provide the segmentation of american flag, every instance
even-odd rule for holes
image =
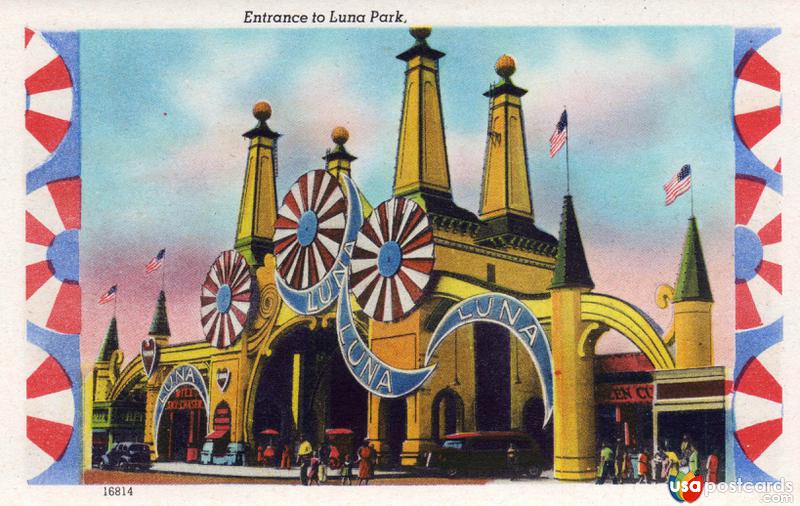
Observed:
[[[115,300],[117,293],[117,285],[114,285],[106,292],[101,296],[98,302],[101,305],[106,304]]]
[[[567,141],[567,112],[565,108],[550,139],[550,158],[554,157]]]
[[[677,198],[679,196],[687,192],[691,187],[691,169],[690,165],[686,164],[664,185],[665,197],[665,205],[667,206],[674,202]]]
[[[165,254],[165,249],[161,249],[156,256],[152,258],[145,268],[147,274],[151,273],[159,269],[162,265],[164,260]]]

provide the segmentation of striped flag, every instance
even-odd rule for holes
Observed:
[[[114,285],[106,292],[101,296],[98,302],[101,305],[106,304],[115,300],[117,293],[117,285]]]
[[[679,196],[687,192],[691,187],[691,169],[690,165],[686,164],[664,185],[665,197],[665,205],[667,206],[674,202]]]
[[[165,254],[165,249],[161,249],[156,256],[152,258],[148,264],[146,265],[145,270],[147,274],[151,273],[161,268],[164,260]]]
[[[567,112],[565,108],[550,139],[550,158],[554,157],[567,141]]]

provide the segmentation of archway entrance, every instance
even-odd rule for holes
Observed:
[[[327,329],[311,331],[304,327],[298,327],[282,337],[273,345],[271,356],[263,359],[260,365],[262,371],[256,388],[252,427],[254,435],[267,428],[280,431],[280,443],[293,442],[294,438],[303,435],[316,446],[323,440],[325,429],[344,428],[352,430],[357,441],[366,437],[367,421],[367,391],[361,387],[346,368],[337,343],[335,332]]]
[[[390,466],[399,466],[401,461],[402,446],[407,436],[407,404],[405,398],[383,398],[379,404],[379,437],[382,441],[381,454],[381,463]]]
[[[510,333],[508,329],[499,325],[490,323],[474,323],[475,380],[475,425],[477,431],[505,431],[511,428],[511,389],[510,368],[511,364],[510,345]]]
[[[159,426],[157,440],[159,460],[166,461],[181,461],[192,462],[198,460],[199,450],[203,443],[206,435],[207,421],[205,404],[199,392],[191,386],[183,386],[176,389],[165,403]]]
[[[432,405],[432,429],[431,433],[434,440],[440,442],[446,435],[458,432],[463,431],[464,406],[463,401],[459,395],[453,390],[446,388],[438,393],[434,398]]]
[[[548,464],[553,462],[553,424],[552,419],[543,427],[545,412],[544,404],[541,398],[531,398],[525,404],[523,408],[523,430],[531,436],[538,444],[546,461]]]

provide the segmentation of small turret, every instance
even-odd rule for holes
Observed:
[[[167,345],[171,334],[167,315],[165,291],[161,290],[157,301],[156,310],[154,314],[148,335],[154,338],[160,348]]]
[[[673,298],[676,365],[677,368],[704,367],[713,365],[712,309],[713,300],[696,219],[693,215],[689,221],[689,225],[684,243],[682,258]]]
[[[559,238],[556,257],[556,263],[550,288],[554,289],[563,288],[579,288],[590,289],[594,288],[584,250],[577,220],[571,196],[567,194],[564,198]]]

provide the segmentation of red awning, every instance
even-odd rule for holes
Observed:
[[[265,435],[277,436],[280,434],[277,430],[269,428],[263,430],[258,434]]]
[[[206,435],[206,440],[212,440],[219,439],[225,436],[228,432],[228,430],[216,430]]]
[[[326,429],[325,434],[328,435],[352,435],[353,431],[349,429],[345,428],[335,428],[331,429]]]

